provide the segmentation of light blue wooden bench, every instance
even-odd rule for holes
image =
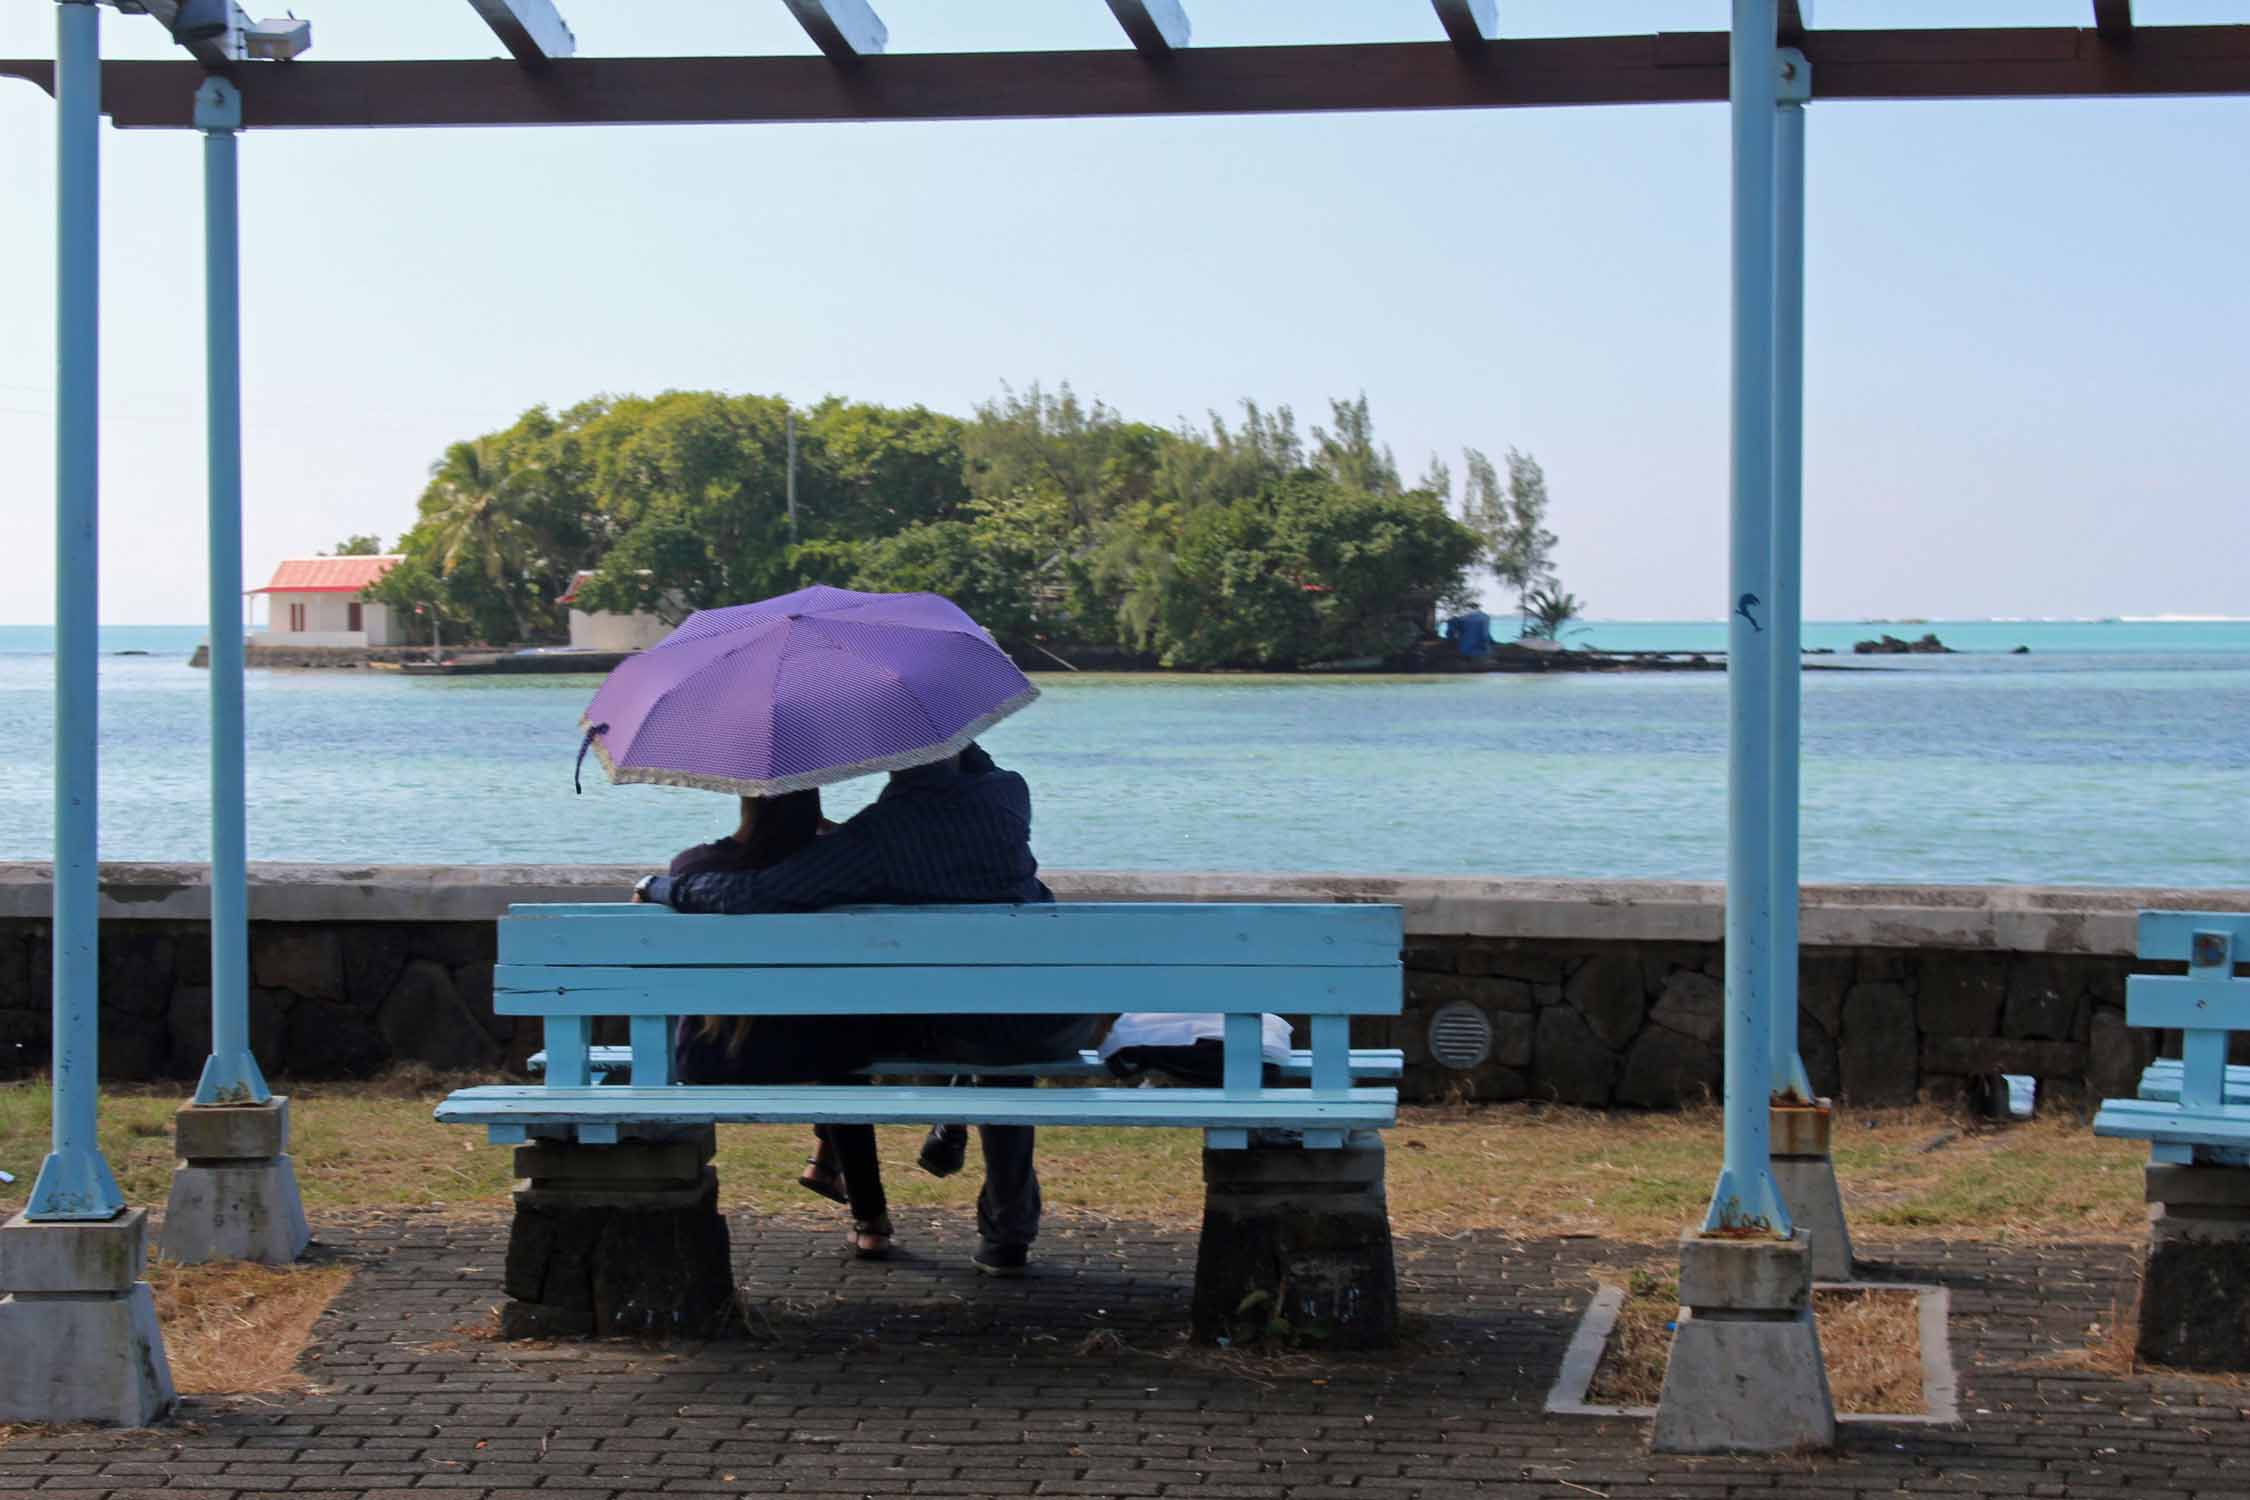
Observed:
[[[2250,913],[2144,912],[2139,921],[2138,954],[2145,960],[2186,961],[2187,975],[2134,975],[2128,979],[2127,1020],[2132,1026],[2182,1031],[2182,1058],[2156,1062],[2143,1072],[2137,1098],[2104,1100],[2093,1122],[2097,1136],[2149,1140],[2152,1163],[2171,1164],[2250,1164],[2250,1069],[2228,1067],[2227,1058],[2231,1033],[2250,1029],[2250,982],[2236,976],[2237,964],[2250,959]]]
[[[642,1132],[693,1124],[794,1123],[1107,1125],[1201,1127],[1212,1149],[1244,1149],[1253,1131],[1299,1131],[1307,1149],[1337,1148],[1350,1132],[1394,1124],[1397,1090],[1359,1082],[1398,1071],[1394,1053],[1350,1049],[1351,1018],[1401,1011],[1403,915],[1394,905],[1069,904],[872,908],[771,916],[688,916],[650,905],[515,905],[500,922],[495,1012],[540,1019],[546,1031],[542,1082],[461,1089],[437,1106],[438,1121],[483,1126],[498,1145],[550,1139],[599,1146]],[[1225,1015],[1224,1080],[1220,1089],[1109,1087],[993,1090],[904,1085],[682,1086],[672,1080],[672,1031],[680,1015],[872,1016],[906,1014],[1107,1014],[1125,1011],[1216,1012]],[[1261,1013],[1308,1016],[1311,1043],[1298,1076],[1267,1087],[1259,1054]],[[596,1069],[615,1054],[590,1045],[592,1021],[603,1016],[628,1020],[630,1084],[600,1084]],[[1084,1057],[1052,1065],[1058,1077],[1085,1070]],[[968,1072],[951,1063],[919,1071]]]

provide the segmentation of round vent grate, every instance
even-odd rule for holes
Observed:
[[[1470,1003],[1458,1001],[1442,1006],[1431,1018],[1428,1033],[1428,1045],[1431,1056],[1445,1067],[1460,1070],[1472,1069],[1486,1061],[1492,1051],[1493,1033],[1490,1021],[1482,1010]]]

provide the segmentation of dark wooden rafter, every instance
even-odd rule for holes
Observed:
[[[1468,68],[1449,43],[1187,49],[1156,69],[1132,51],[893,55],[842,70],[816,58],[575,58],[528,70],[510,61],[302,62],[237,70],[248,128],[355,128],[536,124],[709,123],[1126,117],[1716,102],[1727,99],[1728,36],[1718,32],[1567,39],[1510,39]],[[1814,31],[1802,43],[1826,101],[2250,94],[2250,25],[2140,27],[2130,48],[2110,47],[2085,28]],[[121,127],[189,128],[201,66],[186,62],[110,62],[104,67],[103,110]],[[0,71],[52,89],[52,62],[42,59],[0,60]]]
[[[180,43],[199,63],[211,68],[229,68],[236,61],[218,39]],[[130,9],[149,15],[170,33],[176,20],[180,0],[134,0]],[[246,18],[237,5],[238,20]],[[121,12],[131,13],[126,5],[120,5]]]
[[[1481,51],[1487,42],[1496,38],[1498,31],[1498,0],[1432,0],[1433,7],[1451,43],[1458,49],[1471,53]]]
[[[467,0],[517,61],[534,62],[570,57],[575,52],[575,38],[552,0]]]
[[[1778,37],[1784,44],[1795,45],[1800,44],[1811,28],[1812,0],[1780,0],[1778,8]]]
[[[2132,10],[2132,0],[2092,0],[2096,32],[2107,42],[2119,43],[2131,40],[2135,35],[2135,25]]]
[[[1109,8],[1138,51],[1147,56],[1164,56],[1190,45],[1191,30],[1189,20],[1178,0],[1107,0]]]
[[[883,53],[888,43],[887,29],[866,0],[782,0],[788,9],[823,53],[833,62],[854,62]]]

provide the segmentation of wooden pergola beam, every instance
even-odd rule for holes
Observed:
[[[1432,0],[1433,7],[1449,39],[1456,48],[1469,52],[1479,51],[1498,35],[1498,0]]]
[[[1781,41],[1788,45],[1799,45],[1812,27],[1813,0],[1780,0],[1778,11],[1778,34]]]
[[[1716,102],[1727,99],[1728,38],[1724,32],[1565,39],[1512,39],[1467,68],[1448,42],[1345,46],[1198,48],[1177,53],[1161,70],[1122,48],[1076,52],[896,55],[841,70],[818,58],[574,58],[529,70],[509,61],[305,62],[237,70],[247,128],[376,128],[422,126],[812,122],[1129,117]],[[2250,25],[2139,27],[2130,48],[2113,47],[2082,27],[1812,32],[1802,43],[1826,101],[2250,94]],[[119,127],[189,128],[201,67],[191,62],[107,62],[102,107]],[[53,89],[50,59],[0,60],[0,72]]]
[[[1137,51],[1150,56],[1163,56],[1190,45],[1191,26],[1179,0],[1107,0],[1109,8]]]
[[[2132,0],[2092,0],[2096,31],[2102,38],[2113,43],[2131,40],[2135,35],[2135,26],[2132,11]]]
[[[229,52],[223,41],[215,39],[179,43],[199,62],[209,68],[228,68],[240,60]],[[137,8],[163,26],[168,34],[172,32],[179,8],[179,0],[137,0]],[[234,8],[237,27],[248,24],[250,17],[237,4]]]
[[[852,62],[882,54],[887,46],[888,30],[866,0],[784,0],[784,4],[823,53],[833,62]]]
[[[571,57],[576,51],[575,37],[552,0],[467,0],[513,56],[520,61],[534,62]]]

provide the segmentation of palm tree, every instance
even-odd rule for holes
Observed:
[[[1573,620],[1581,617],[1586,606],[1576,596],[1553,587],[1541,586],[1524,597],[1523,606],[1528,619],[1523,633],[1530,638],[1558,641],[1565,627]]]
[[[525,570],[536,541],[521,512],[536,466],[514,467],[504,447],[489,438],[451,444],[435,468],[424,514],[437,542],[440,573],[449,578],[464,562],[480,570],[502,595],[511,616],[518,642],[530,638],[522,603]]]

